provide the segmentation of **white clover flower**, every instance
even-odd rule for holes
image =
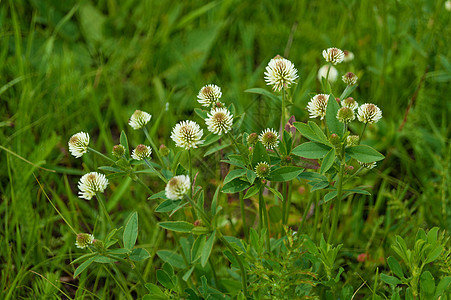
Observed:
[[[449,0],[445,2],[445,8],[447,11],[451,11],[451,1]]]
[[[358,120],[361,122],[371,124],[378,122],[382,117],[382,111],[374,104],[369,103],[365,103],[358,108]]]
[[[167,198],[173,200],[175,200],[182,199],[185,194],[187,194],[190,188],[190,181],[189,176],[185,175],[181,175],[177,176],[174,176],[174,177],[170,179],[165,188],[165,193]]]
[[[255,173],[257,177],[261,178],[265,178],[269,176],[270,172],[270,167],[268,163],[266,162],[261,162],[257,164],[255,168]]]
[[[372,169],[376,166],[376,162],[366,163],[365,163],[358,161],[359,165],[367,169]]]
[[[259,140],[263,145],[266,149],[274,149],[277,147],[278,147],[279,142],[279,138],[280,138],[277,132],[273,129],[267,128],[259,135]]]
[[[348,107],[354,110],[358,108],[358,103],[351,97],[349,97],[341,101],[341,106],[344,107]]]
[[[209,84],[202,87],[197,96],[198,100],[197,100],[202,106],[209,107],[213,104],[215,104],[220,99],[222,95],[221,88],[213,84]]]
[[[344,59],[344,55],[343,51],[337,48],[328,48],[327,50],[323,50],[322,54],[326,61],[329,62],[334,65],[341,63]]]
[[[132,153],[131,157],[136,160],[142,160],[150,157],[152,153],[152,149],[148,146],[141,144],[140,143],[132,152]]]
[[[89,134],[84,132],[80,132],[78,133],[73,135],[69,140],[68,144],[70,153],[75,157],[78,158],[83,156],[83,154],[87,152],[90,139]]]
[[[94,236],[91,234],[83,233],[79,233],[81,234],[77,234],[75,244],[77,248],[83,249],[87,247],[92,244],[94,240]]]
[[[205,119],[206,124],[208,127],[207,129],[211,132],[215,134],[221,135],[222,133],[226,133],[231,129],[233,122],[233,116],[229,111],[227,108],[213,108],[209,114],[207,115],[207,119]]]
[[[338,72],[336,68],[334,66],[330,66],[330,69],[328,79],[329,83],[333,83],[337,80],[338,76]],[[329,65],[324,65],[319,69],[317,77],[320,82],[322,81],[322,78],[326,78],[327,76],[327,70],[329,69]]]
[[[299,77],[297,74],[297,70],[292,62],[278,55],[271,60],[266,67],[265,78],[267,85],[273,85],[273,90],[277,90],[279,91],[283,88],[289,88],[292,83]]]
[[[329,98],[329,95],[325,94],[316,94],[307,105],[307,110],[309,111],[310,117],[311,118],[321,117],[319,118],[323,120],[326,114],[326,110]]]
[[[351,86],[357,84],[358,78],[355,74],[351,72],[347,72],[346,74],[342,76],[342,81],[346,84]]]
[[[344,53],[344,57],[343,62],[349,62],[353,60],[354,59],[354,55],[353,52],[347,51],[349,50],[344,50],[343,53]]]
[[[146,112],[138,110],[135,110],[135,111],[132,116],[131,116],[128,124],[134,129],[137,130],[142,128],[143,127],[151,120],[152,116]]]
[[[171,138],[176,144],[176,146],[184,148],[188,150],[192,148],[197,148],[197,144],[201,144],[205,141],[201,140],[203,131],[197,123],[193,121],[182,121],[177,123],[173,129],[171,134]]]
[[[79,193],[79,197],[84,199],[89,200],[98,192],[103,193],[109,183],[105,176],[105,175],[95,172],[90,172],[81,177],[78,183],[78,187],[80,191]]]

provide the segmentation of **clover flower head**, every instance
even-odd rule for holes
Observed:
[[[125,147],[123,145],[119,144],[114,146],[113,147],[112,154],[117,158],[121,158],[125,153]]]
[[[79,197],[84,199],[89,200],[98,192],[103,193],[109,183],[105,176],[105,175],[95,172],[91,172],[82,176],[78,183],[79,193]]]
[[[331,83],[335,82],[337,80],[338,76],[338,72],[336,68],[334,66],[324,65],[319,69],[317,77],[320,82],[322,81],[322,78],[326,78],[327,76],[327,72],[330,66],[329,76],[328,77],[328,82]]]
[[[84,233],[80,233],[76,235],[76,240],[75,244],[77,248],[83,249],[87,247],[92,244],[93,244],[94,240],[94,236],[91,234]]]
[[[348,147],[358,145],[359,141],[359,136],[357,135],[351,135],[347,137],[347,144],[346,146]]]
[[[130,118],[129,122],[128,124],[135,130],[137,130],[142,128],[151,120],[152,116],[146,112],[139,110],[135,110],[135,111]]]
[[[267,128],[259,135],[259,140],[263,145],[266,149],[274,149],[278,147],[279,142],[279,138],[280,138],[277,132],[273,129]]]
[[[221,89],[218,85],[210,84],[203,87],[202,87],[197,96],[198,100],[197,100],[202,106],[209,107],[213,104],[215,104],[220,99],[222,95]]]
[[[319,118],[323,120],[326,114],[326,110],[329,98],[329,95],[325,94],[316,94],[310,101],[307,105],[307,110],[309,111],[310,117],[311,118],[321,117]]]
[[[131,157],[136,160],[142,160],[146,158],[150,158],[152,153],[152,151],[151,147],[141,144],[140,143],[132,152],[132,153]]]
[[[357,84],[358,78],[355,74],[351,72],[347,72],[346,74],[342,76],[342,79],[344,83],[351,86]]]
[[[325,50],[323,50],[322,54],[326,61],[329,62],[334,65],[341,63],[344,59],[344,55],[343,51],[337,48],[329,48]]]
[[[261,162],[256,165],[255,170],[256,176],[260,178],[265,178],[269,176],[270,172],[270,167],[268,163],[266,162]]]
[[[344,56],[343,62],[349,62],[353,60],[354,59],[354,55],[353,52],[347,50],[343,50]]]
[[[189,176],[185,175],[179,175],[171,178],[168,182],[165,188],[165,193],[167,198],[173,200],[175,200],[182,199],[185,194],[187,194],[190,188],[190,181]]]
[[[257,134],[258,133],[251,133],[247,138],[247,143],[249,146],[253,146],[258,142],[259,138]]]
[[[289,88],[292,83],[298,78],[297,70],[292,62],[284,58],[279,55],[270,60],[266,68],[266,72],[264,72],[265,78],[267,85],[273,85],[273,90],[279,91],[283,88]]]
[[[342,107],[348,107],[354,110],[358,108],[358,103],[352,97],[348,97],[342,101],[341,102]]]
[[[357,116],[359,121],[364,123],[373,124],[379,121],[382,117],[382,112],[379,108],[379,107],[374,104],[370,103],[365,103],[358,108],[358,116]]]
[[[229,132],[232,126],[233,122],[233,116],[227,108],[223,107],[224,108],[213,108],[209,114],[207,115],[207,119],[205,119],[206,124],[209,131],[215,134],[222,135],[220,134]]]
[[[355,114],[353,110],[351,108],[347,107],[341,107],[338,111],[336,116],[339,121],[346,124],[349,123],[355,119]]]
[[[372,169],[376,166],[376,162],[365,163],[358,161],[359,165],[367,169]]]
[[[68,144],[70,153],[75,157],[78,158],[82,157],[84,153],[88,152],[88,147],[90,139],[89,134],[84,132],[80,132],[78,133],[73,135],[69,140]]]
[[[173,129],[171,135],[171,139],[175,142],[177,147],[181,147],[187,150],[193,148],[197,148],[197,144],[201,144],[205,141],[201,140],[203,135],[203,131],[197,123],[193,121],[188,120],[186,121],[182,121],[176,124]]]

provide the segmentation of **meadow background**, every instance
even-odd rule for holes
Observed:
[[[305,107],[311,96],[319,92],[320,85],[316,78],[319,67],[324,64],[321,51],[331,46],[354,52],[354,61],[336,66],[340,73],[351,71],[359,76],[359,85],[352,96],[360,103],[373,102],[383,110],[383,119],[367,131],[367,142],[386,156],[386,160],[357,183],[368,187],[373,196],[359,196],[352,200],[337,232],[343,244],[341,265],[349,271],[347,281],[356,289],[366,281],[360,292],[365,296],[375,281],[376,268],[387,270],[385,259],[394,252],[390,247],[395,235],[402,235],[411,246],[418,228],[428,229],[437,226],[448,235],[451,228],[450,179],[451,12],[445,10],[444,1],[271,1],[267,0],[179,1],[102,0],[98,1],[6,0],[0,1],[0,276],[0,299],[60,297],[55,285],[73,297],[98,293],[100,298],[110,298],[121,293],[112,280],[96,272],[88,272],[75,281],[72,277],[75,266],[68,264],[82,252],[74,247],[75,237],[46,198],[44,191],[71,225],[81,232],[95,225],[95,202],[77,198],[77,181],[84,174],[106,163],[98,156],[86,155],[77,160],[68,153],[67,142],[72,134],[83,130],[91,135],[91,147],[108,154],[119,139],[121,130],[126,130],[131,146],[144,142],[144,134],[132,130],[126,123],[136,108],[153,114],[149,129],[158,143],[174,147],[169,135],[176,122],[189,118],[203,125],[194,112],[197,92],[207,83],[215,83],[222,88],[224,101],[234,104],[237,111],[243,114],[241,129],[247,132],[259,132],[268,126],[278,128],[279,106],[265,98],[244,91],[255,86],[265,88],[263,71],[270,59],[279,54],[291,60],[299,70],[300,77],[294,91],[292,112],[298,121],[306,121],[308,117]],[[147,200],[147,191],[128,180],[112,180],[107,193],[108,207],[114,220],[120,223],[135,209],[140,213],[140,229],[138,243],[152,254],[152,258],[139,265],[148,282],[155,282],[155,269],[161,267],[162,260],[155,254],[156,249],[176,249],[173,238],[155,225],[159,218],[153,212],[157,203]],[[203,157],[205,149],[194,152],[200,183],[213,190],[222,181],[217,156]],[[309,186],[305,185],[294,197],[289,224],[296,230],[305,208]],[[222,195],[230,223],[236,222],[237,200]],[[145,177],[145,181],[155,191],[165,188],[154,177]],[[356,259],[360,253],[368,253],[372,259],[359,264]],[[219,272],[226,268],[225,259],[216,260]],[[239,229],[230,226],[230,234],[240,235]],[[451,264],[449,260],[442,268],[450,274]]]

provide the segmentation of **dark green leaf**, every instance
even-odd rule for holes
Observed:
[[[439,296],[444,295],[444,292],[449,291],[449,289],[451,282],[451,278],[450,276],[446,276],[441,279],[436,288],[436,293],[435,291],[434,299],[438,299]]]
[[[219,145],[215,145],[208,149],[204,155],[204,157],[205,157],[212,154],[216,152],[224,149],[232,145],[230,144],[217,144]]]
[[[206,119],[208,117],[207,114],[208,114],[207,111],[201,110],[203,109],[195,108],[194,110],[197,115],[202,119]]]
[[[315,122],[309,121],[308,124],[311,129],[319,139],[321,143],[331,146],[332,146],[328,140],[326,136],[323,131]]]
[[[252,166],[254,169],[256,165],[261,162],[265,162],[270,163],[270,159],[266,149],[264,147],[261,143],[262,142],[257,142],[253,150],[252,161]]]
[[[236,193],[242,191],[243,191],[249,187],[250,185],[249,183],[238,178],[236,178],[225,185],[223,186],[222,191],[224,193]]]
[[[195,268],[195,266],[193,266],[183,275],[182,279],[185,281],[189,281],[188,280],[190,277]]]
[[[314,142],[307,142],[298,146],[292,150],[293,154],[298,156],[307,158],[314,159],[324,158],[328,153],[331,149],[331,147],[327,146],[326,145]]]
[[[320,143],[322,142],[321,138],[317,136],[313,130],[308,125],[301,122],[296,122],[293,124],[300,133],[307,138],[312,141],[320,142]]]
[[[129,258],[134,261],[141,261],[146,259],[150,257],[150,256],[149,252],[145,249],[141,248],[134,248]]]
[[[253,184],[256,178],[256,176],[255,172],[251,170],[247,170],[246,175],[246,177],[248,181],[251,185]]]
[[[131,249],[133,248],[136,242],[138,234],[138,216],[137,212],[132,212],[126,223],[123,235],[123,238],[124,248]]]
[[[168,299],[158,286],[154,284],[150,283],[146,283],[145,286],[149,291],[149,295],[145,295],[147,296],[151,295],[150,296],[149,300],[164,300]],[[143,298],[143,300],[148,300],[144,298]]]
[[[430,251],[427,256],[427,261],[426,259],[425,263],[429,263],[434,261],[439,257],[443,250],[443,248],[442,246],[438,246],[434,248]]]
[[[184,232],[186,233],[191,232],[194,226],[193,224],[183,221],[165,221],[167,222],[162,222],[158,223],[159,226],[168,230],[174,231],[177,232]]]
[[[387,262],[390,268],[393,273],[394,274],[400,278],[403,278],[404,276],[401,266],[397,260],[393,257],[390,256],[387,260]]]
[[[283,197],[281,193],[275,189],[271,187],[268,185],[269,186],[264,186],[270,191],[277,197],[282,201],[283,201]]]
[[[124,173],[121,169],[112,167],[110,166],[101,166],[99,167],[98,168],[98,169],[111,172],[120,173]]]
[[[249,188],[244,196],[244,199],[250,198],[251,197],[258,193],[258,192],[260,188],[261,187],[257,184],[255,185],[254,185]]]
[[[202,250],[201,259],[201,263],[202,267],[206,267],[205,266],[208,261],[208,259],[210,256],[215,239],[216,229],[210,236],[205,244],[205,245]]]
[[[159,257],[164,261],[168,263],[173,267],[182,269],[186,268],[186,264],[185,264],[183,259],[182,256],[172,251],[166,250],[161,250],[157,251],[158,258]]]
[[[366,145],[356,145],[358,146],[354,146],[346,148],[346,153],[353,158],[361,162],[366,163],[370,163],[384,159],[384,156],[380,153],[371,147]]]
[[[90,258],[84,262],[75,270],[74,275],[73,277],[75,278],[81,273],[91,264],[96,260],[97,256],[95,256]]]
[[[175,285],[173,280],[169,274],[168,274],[163,270],[157,270],[156,273],[157,279],[160,284],[167,288],[171,290],[174,289]]]
[[[166,200],[160,204],[155,210],[155,212],[161,213],[165,212],[169,212],[178,207],[182,200]]]
[[[290,167],[292,166],[288,167],[281,167],[271,171],[271,172],[267,179],[270,181],[279,182],[283,182],[290,181],[296,178],[299,174],[303,172],[304,168],[294,167]]]
[[[312,186],[311,190],[310,190],[311,192],[322,189],[327,188],[329,186],[329,182],[327,181],[314,181],[307,183]]]
[[[195,262],[201,257],[202,251],[205,247],[206,240],[206,236],[204,235],[200,235],[195,241],[191,249],[191,260],[193,263]]]
[[[334,148],[332,148],[326,155],[323,160],[321,166],[320,173],[323,174],[329,170],[333,165],[335,161],[336,152]]]
[[[435,291],[435,280],[431,273],[428,271],[426,271],[422,273],[420,277],[420,284],[421,292],[422,292],[427,295],[433,295]]]
[[[96,257],[95,262],[100,263],[113,263],[118,261],[118,260],[113,258],[100,255]]]
[[[311,172],[304,172],[299,175],[298,176],[299,179],[305,179],[311,181],[327,181],[327,177],[326,177],[323,175],[317,173]]]
[[[245,90],[245,92],[250,93],[258,94],[263,95],[276,102],[281,102],[281,98],[280,97],[273,94],[265,89],[259,88],[253,88]]]
[[[339,109],[339,105],[332,94],[331,96],[330,94],[326,110],[326,123],[330,134],[336,133],[339,137],[343,136],[344,128],[344,124],[338,121],[337,117],[337,113]]]
[[[219,140],[222,137],[219,135],[215,135],[217,134],[209,133],[205,138],[205,140],[203,144],[202,143],[202,147],[205,147]]]
[[[402,283],[398,278],[384,274],[382,273],[380,276],[381,280],[390,285],[395,286]]]
[[[161,191],[152,195],[148,198],[148,200],[163,199],[167,200],[168,199],[165,194],[165,190]]]
[[[242,176],[245,175],[247,170],[245,169],[236,169],[231,171],[230,171],[224,179],[224,184],[226,184],[232,180],[234,179]]]
[[[124,131],[121,131],[120,139],[120,143],[125,149],[125,156],[128,157],[130,152],[129,151],[129,147],[127,137]]]
[[[336,191],[332,191],[325,195],[324,200],[324,202],[327,202],[331,200],[337,196],[337,191],[335,190]]]

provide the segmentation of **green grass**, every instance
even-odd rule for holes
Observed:
[[[337,66],[340,73],[352,71],[361,79],[353,97],[360,103],[373,102],[383,110],[383,120],[367,130],[367,143],[387,156],[381,165],[359,181],[358,185],[368,185],[373,196],[355,196],[345,203],[338,234],[344,242],[340,264],[346,268],[346,280],[355,290],[366,281],[359,293],[361,297],[371,295],[378,266],[380,272],[389,268],[377,259],[395,255],[390,247],[396,235],[402,235],[412,246],[418,227],[427,229],[437,226],[449,233],[451,226],[450,162],[451,54],[451,12],[444,10],[444,1],[268,1],[138,1],[40,1],[8,0],[0,3],[0,190],[2,200],[0,204],[0,299],[64,297],[63,292],[73,297],[110,299],[122,293],[115,280],[127,284],[133,298],[143,295],[143,286],[133,285],[138,279],[124,267],[102,268],[83,273],[77,281],[72,278],[75,267],[69,263],[82,252],[74,247],[75,236],[53,207],[50,200],[76,231],[91,232],[96,226],[96,201],[87,201],[77,198],[77,182],[80,176],[107,162],[91,154],[77,160],[68,153],[67,142],[71,135],[80,131],[90,132],[93,148],[109,153],[118,142],[121,130],[126,130],[131,145],[142,143],[145,137],[141,132],[131,130],[126,122],[136,108],[148,111],[153,117],[149,130],[157,143],[175,147],[169,137],[172,128],[178,121],[188,118],[204,124],[194,112],[198,90],[205,84],[214,83],[222,87],[224,101],[234,104],[237,114],[243,114],[242,131],[247,133],[278,126],[280,107],[266,98],[243,91],[255,87],[267,88],[263,78],[264,67],[275,54],[284,55],[296,65],[300,74],[299,84],[294,90],[292,111],[298,121],[307,121],[306,103],[321,88],[315,74],[323,62],[321,50],[334,46],[352,51],[355,55],[354,62]],[[156,283],[155,270],[161,268],[162,261],[154,254],[157,249],[179,249],[173,238],[155,225],[162,217],[153,213],[157,203],[147,200],[148,193],[130,180],[112,180],[107,194],[109,210],[114,221],[120,224],[134,209],[140,213],[139,244],[151,253],[153,258],[137,265],[148,282]],[[203,158],[204,149],[195,152],[195,169],[200,171],[199,179],[212,194],[222,179],[216,155]],[[308,192],[294,195],[290,223],[295,229],[308,201]],[[222,193],[221,200],[225,209],[224,222],[230,221],[239,208],[238,199],[229,199]],[[225,276],[228,262],[218,254],[214,262],[218,274]],[[159,191],[165,187],[154,177],[142,177],[152,190]],[[355,258],[366,251],[375,259],[372,263],[358,264]],[[377,291],[387,292],[389,288],[378,280]],[[240,235],[238,226],[229,228],[229,235]]]

